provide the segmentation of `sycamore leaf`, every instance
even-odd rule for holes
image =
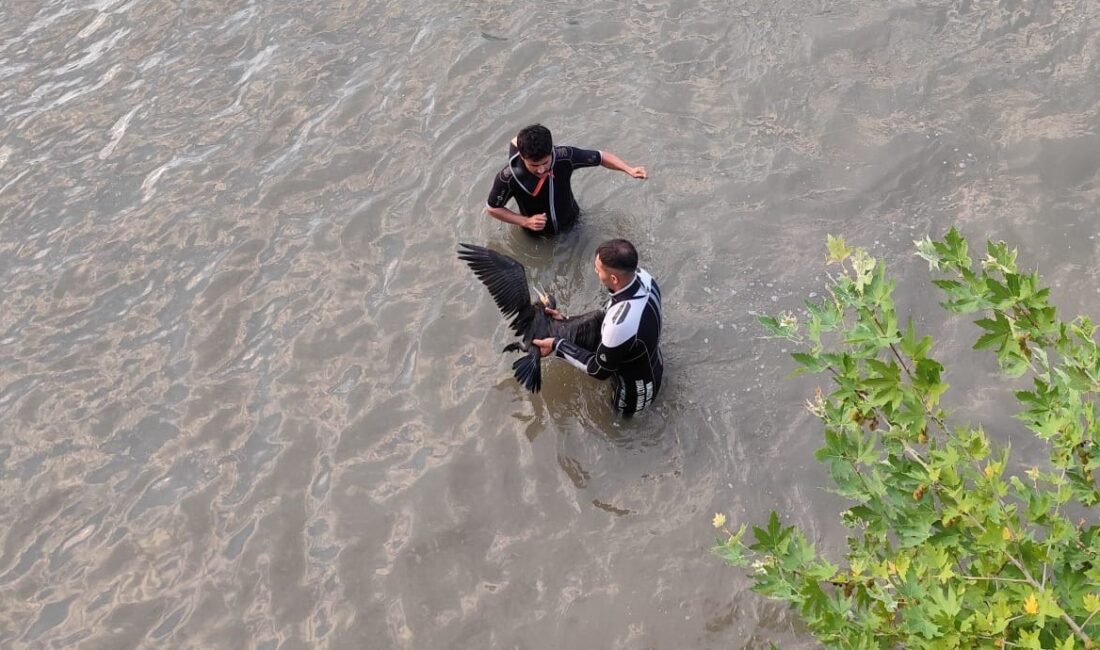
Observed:
[[[837,263],[841,263],[852,254],[852,249],[848,247],[842,237],[835,237],[831,235],[827,235],[827,264]]]
[[[1032,650],[1042,650],[1040,638],[1041,628],[1031,630],[1025,629],[1021,629],[1017,644],[1020,647]]]
[[[768,334],[795,342],[794,358],[801,372],[829,372],[835,386],[808,404],[824,425],[824,443],[816,454],[837,493],[854,502],[841,519],[849,529],[845,572],[818,555],[801,530],[781,525],[776,512],[753,531],[756,539],[751,547],[726,531],[716,543],[717,554],[730,563],[752,567],[755,591],[791,604],[824,647],[1001,648],[1080,648],[1059,618],[1069,615],[1093,634],[1100,622],[1100,534],[1095,518],[1077,519],[1100,500],[1100,399],[1100,351],[1096,327],[1086,318],[1069,323],[1060,320],[1038,275],[1016,269],[1016,251],[1000,241],[987,246],[982,264],[973,265],[966,240],[954,228],[940,241],[916,241],[917,251],[940,276],[932,280],[947,311],[975,314],[974,348],[994,354],[1003,379],[1031,372],[1032,385],[1016,393],[1022,425],[1049,447],[1049,462],[1043,457],[1010,460],[1004,443],[992,444],[981,428],[957,427],[939,405],[949,371],[932,356],[933,338],[918,337],[913,321],[897,310],[893,298],[895,284],[880,261],[834,235],[827,238],[827,263],[841,265],[841,273],[829,276],[823,299],[806,303],[805,335],[793,315],[757,316]],[[1009,551],[1030,567],[1045,566],[1043,587],[1028,587],[1004,562]],[[919,323],[937,326],[936,318],[922,316]],[[1005,470],[1021,466],[1018,479]]]
[[[1039,611],[1039,603],[1034,593],[1031,593],[1025,601],[1024,606],[1024,613],[1031,615],[1036,615]]]
[[[914,240],[914,244],[917,250],[915,254],[929,262],[929,271],[939,270],[941,257],[931,239],[927,236],[922,240]]]

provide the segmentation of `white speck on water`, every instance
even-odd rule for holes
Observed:
[[[772,297],[771,295],[771,301],[774,302],[778,302],[778,296],[773,295]]]
[[[965,168],[967,164],[960,162],[958,165],[959,168]]]

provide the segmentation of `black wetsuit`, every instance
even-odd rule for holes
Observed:
[[[540,185],[538,177],[527,170],[514,144],[509,146],[509,164],[496,175],[487,203],[490,208],[502,208],[514,195],[521,215],[528,216],[546,214],[546,225],[543,230],[529,233],[539,235],[553,235],[573,225],[581,212],[571,189],[571,175],[575,169],[600,165],[602,161],[602,153],[597,150],[588,150],[565,146],[556,146],[552,148],[551,174]]]
[[[652,402],[660,388],[663,371],[663,361],[659,346],[662,317],[660,289],[656,281],[644,270],[638,269],[635,280],[631,284],[612,295],[608,303],[601,330],[601,342],[594,353],[564,339],[557,339],[553,348],[557,355],[597,379],[615,378],[614,407],[627,416],[642,410]]]

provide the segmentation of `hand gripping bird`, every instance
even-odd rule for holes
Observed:
[[[524,355],[515,361],[512,366],[516,380],[532,392],[538,392],[542,385],[539,347],[532,344],[532,340],[551,337],[565,338],[589,350],[595,350],[599,343],[604,312],[599,310],[559,320],[546,311],[557,309],[554,296],[537,291],[538,299],[532,303],[525,268],[515,259],[487,248],[469,244],[459,243],[458,258],[466,262],[484,284],[505,317],[514,316],[509,326],[521,340],[505,346],[502,352],[524,351]]]

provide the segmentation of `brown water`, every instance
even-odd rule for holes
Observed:
[[[840,234],[886,259],[901,278],[898,300],[941,340],[940,357],[968,360],[949,375],[961,413],[997,414],[1005,395],[983,388],[993,364],[966,352],[975,329],[964,320],[940,318],[910,242],[956,223],[972,239],[1006,238],[1053,283],[1059,304],[1099,316],[1096,207],[1100,200],[1100,4],[1092,1],[841,1],[349,2],[101,0],[97,2],[8,0],[0,4],[0,524],[0,646],[7,648],[715,648],[812,646],[784,609],[750,594],[745,578],[710,555],[712,513],[758,522],[774,507],[835,548],[839,507],[813,457],[819,431],[800,407],[814,380],[784,381],[792,366],[779,343],[760,339],[752,312],[792,308],[821,287],[824,234]],[[509,378],[505,326],[481,285],[453,257],[458,240],[487,244],[515,256],[575,314],[602,299],[589,263],[598,242],[613,235],[632,238],[664,291],[666,382],[653,413],[626,423],[611,416],[604,387],[561,363],[551,364],[541,396],[527,395]],[[587,213],[580,227],[554,242],[535,242],[484,216],[481,208],[515,130],[532,120],[549,124],[559,142],[614,151],[652,174],[644,184],[600,168],[578,172],[574,186]],[[1041,453],[1006,415],[995,416],[1018,453]]]

